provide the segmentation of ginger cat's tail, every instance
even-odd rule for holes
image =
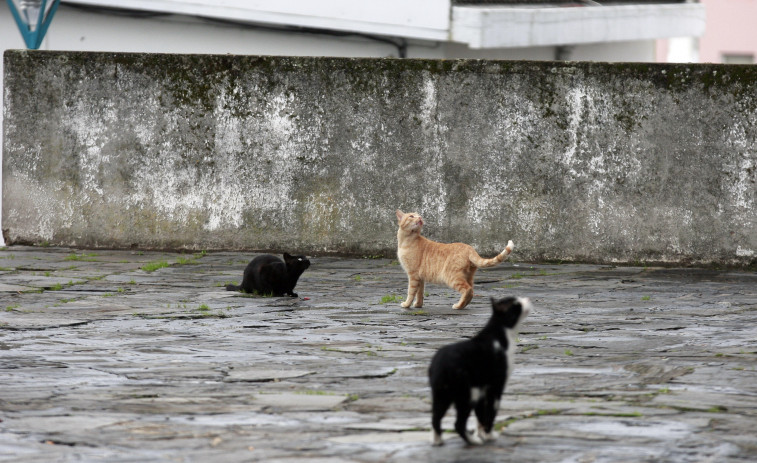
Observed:
[[[480,257],[474,250],[469,258],[473,265],[479,268],[484,268],[491,267],[498,264],[502,262],[509,256],[512,251],[514,247],[514,243],[509,239],[507,246],[501,253],[496,256],[492,258],[487,259]]]

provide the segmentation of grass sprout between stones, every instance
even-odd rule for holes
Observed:
[[[402,301],[402,297],[398,295],[392,295],[386,295],[382,296],[380,300],[380,304],[384,304],[396,302],[400,302]]]
[[[171,264],[169,264],[165,261],[157,261],[153,262],[150,262],[142,266],[141,269],[146,272],[152,272],[157,270],[161,268],[167,267]]]
[[[97,262],[97,260],[92,258],[99,254],[93,253],[83,254],[77,255],[76,253],[72,253],[64,258],[64,260],[69,261]]]

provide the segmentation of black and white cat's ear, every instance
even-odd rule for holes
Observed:
[[[509,311],[516,299],[512,297],[509,297],[497,300],[492,297],[491,300],[493,312],[505,313]]]
[[[396,215],[398,220],[402,220],[403,216],[405,215],[404,212],[399,209],[396,210]]]

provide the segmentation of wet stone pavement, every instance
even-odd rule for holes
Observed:
[[[473,304],[461,311],[450,308],[458,297],[446,287],[429,285],[423,310],[404,310],[391,298],[403,296],[407,279],[395,260],[316,257],[296,288],[300,298],[249,297],[222,289],[225,284],[238,281],[252,254],[223,252],[188,254],[8,246],[0,254],[0,461],[47,462],[100,461],[119,462],[184,461],[435,462],[738,462],[757,461],[757,276],[756,272],[582,265],[538,265],[512,261],[478,273]],[[501,436],[487,445],[467,448],[452,431],[453,409],[444,420],[446,446],[431,447],[429,388],[425,371],[436,348],[472,335],[489,319],[489,297],[529,296],[536,306],[519,333],[515,367],[496,420]]]

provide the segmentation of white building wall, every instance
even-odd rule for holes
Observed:
[[[350,0],[74,0],[65,0],[65,3],[137,10],[152,12],[167,12],[192,16],[259,23],[271,25],[305,27],[342,31],[399,36],[417,39],[446,40],[449,32],[451,0],[384,0],[378,1]]]

